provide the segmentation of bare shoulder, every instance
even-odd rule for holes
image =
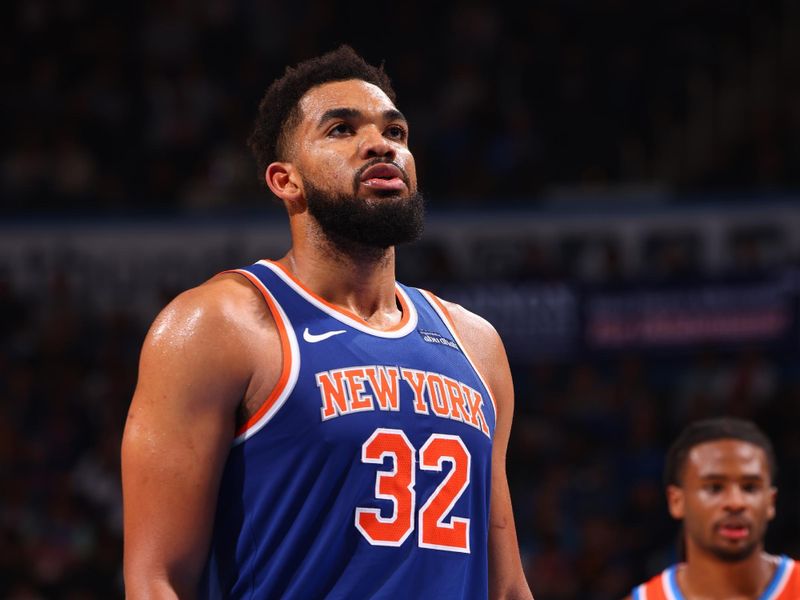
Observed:
[[[280,371],[281,355],[265,355],[265,348],[274,348],[278,335],[274,321],[261,295],[244,277],[234,274],[222,274],[177,296],[156,317],[146,337],[142,348],[137,395],[147,395],[148,390],[155,386],[163,387],[167,380],[173,385],[181,385],[180,390],[198,401],[214,390],[218,397],[230,398],[229,408],[238,408],[239,401],[247,399],[249,389],[267,387],[274,373]]]
[[[241,276],[234,274],[221,274],[194,288],[184,291],[175,298],[163,309],[154,322],[150,332],[156,338],[166,335],[192,336],[207,333],[218,327],[235,328],[230,333],[235,333],[238,325],[258,323],[266,320],[268,324],[271,320],[258,291]]]
[[[440,299],[453,322],[457,332],[467,346],[469,351],[492,351],[502,350],[502,342],[498,333],[493,325],[483,317],[465,308],[461,305],[444,299]]]
[[[167,352],[191,347],[196,350],[202,350],[205,344],[213,343],[215,352],[246,350],[261,337],[275,331],[275,324],[259,292],[244,277],[234,274],[221,274],[196,287],[183,292],[171,301],[154,320],[144,344],[160,346]]]
[[[499,334],[495,328],[488,320],[456,303],[445,300],[441,300],[466,351],[489,386],[498,403],[510,407],[513,396],[513,388],[508,360],[503,343]]]

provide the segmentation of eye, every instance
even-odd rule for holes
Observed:
[[[339,137],[351,134],[353,132],[353,128],[348,124],[343,122],[337,124],[330,128],[328,132],[328,136],[333,137]]]
[[[756,483],[746,483],[742,485],[742,490],[746,493],[750,494],[754,494],[760,491],[760,485]]]
[[[407,132],[405,128],[399,125],[390,125],[386,130],[385,134],[388,138],[396,140],[405,140],[407,137]]]
[[[712,494],[717,494],[721,493],[723,489],[723,485],[719,483],[714,482],[710,482],[703,486],[704,490]]]

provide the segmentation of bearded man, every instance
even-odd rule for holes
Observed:
[[[249,142],[268,188],[287,208],[292,244],[285,256],[220,274],[175,298],[155,320],[142,347],[139,376],[123,438],[124,569],[127,598],[394,599],[532,598],[521,567],[505,470],[505,458],[513,411],[513,386],[503,345],[492,325],[461,307],[395,281],[395,246],[418,238],[423,228],[423,201],[418,188],[407,120],[394,104],[395,95],[384,70],[370,65],[347,46],[290,68],[267,89]]]

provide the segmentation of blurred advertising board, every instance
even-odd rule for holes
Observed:
[[[586,345],[591,349],[674,347],[691,345],[760,342],[780,342],[791,338],[794,322],[794,301],[789,289],[780,281],[764,281],[725,283],[696,283],[690,286],[659,288],[637,288],[620,291],[589,293],[584,300]]]
[[[502,337],[511,360],[527,360],[539,357],[567,358],[576,354],[615,351],[678,351],[711,345],[722,347],[753,343],[796,347],[800,341],[797,330],[798,286],[787,285],[789,278],[784,273],[776,277],[757,281],[733,282],[698,281],[680,286],[649,285],[633,282],[607,290],[560,283],[477,284],[454,286],[441,290],[442,295],[461,304],[492,322]]]
[[[577,277],[538,277],[500,270],[502,259],[507,261],[506,267],[522,264],[525,245],[509,242],[501,254],[496,245],[483,262],[467,252],[459,268],[444,269],[445,276],[431,266],[441,264],[434,245],[405,249],[407,271],[401,279],[412,285],[420,285],[485,317],[500,332],[511,361],[524,361],[542,357],[569,358],[579,353],[624,350],[666,350],[671,352],[700,345],[754,343],[800,346],[800,329],[797,318],[800,301],[800,270],[787,261],[783,266],[747,280],[721,280],[709,277],[710,267],[698,270],[706,275],[668,284],[626,274],[612,287],[607,283],[588,284]],[[290,246],[289,233],[284,220],[208,220],[173,222],[147,221],[50,223],[45,221],[0,225],[0,283],[24,301],[26,297],[47,297],[76,303],[86,311],[119,311],[131,313],[148,324],[159,310],[180,291],[196,285],[225,268],[245,265],[260,258],[282,256]],[[436,239],[451,258],[466,249],[485,245],[464,243],[471,240],[466,225],[457,223],[458,227]]]

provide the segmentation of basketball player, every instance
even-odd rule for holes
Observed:
[[[628,600],[745,600],[800,600],[800,567],[789,557],[769,555],[764,550],[764,537],[768,523],[774,517],[776,489],[773,485],[776,467],[772,446],[765,434],[752,422],[733,418],[718,418],[695,422],[687,427],[670,448],[665,467],[665,478],[668,506],[671,516],[683,522],[683,540],[686,558],[684,563],[670,567],[646,583],[635,588]]]
[[[405,117],[394,105],[394,94],[387,75],[346,47],[292,67],[266,91],[250,142],[268,187],[286,205],[293,245],[285,256],[218,275],[174,299],[156,319],[143,344],[138,382],[127,421],[122,448],[125,540],[124,567],[127,598],[361,599],[532,598],[521,567],[504,464],[513,411],[512,382],[503,346],[495,330],[483,319],[432,294],[395,283],[395,245],[416,239],[422,230],[423,211]]]

